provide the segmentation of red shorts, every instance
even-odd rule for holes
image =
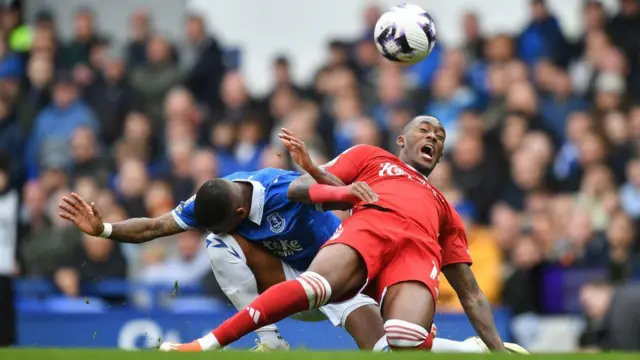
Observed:
[[[439,275],[441,267],[441,249],[436,239],[429,240],[426,233],[394,213],[371,208],[358,211],[344,221],[332,237],[323,247],[338,243],[347,245],[357,251],[363,258],[367,268],[368,274],[367,284],[363,292],[376,300],[381,304],[387,288],[400,282],[415,281],[422,283],[430,290],[436,304],[438,297]]]

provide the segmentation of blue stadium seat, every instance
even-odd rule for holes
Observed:
[[[102,299],[96,298],[74,298],[63,296],[55,296],[45,299],[42,303],[44,308],[48,311],[54,313],[100,313],[107,310],[108,306]]]
[[[218,300],[213,298],[202,296],[187,296],[185,297],[177,297],[171,300],[168,304],[169,310],[176,314],[187,313],[210,313],[218,310],[222,310],[226,308],[225,304]]]

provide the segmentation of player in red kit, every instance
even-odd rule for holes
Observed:
[[[175,350],[192,351],[222,347],[256,329],[299,312],[319,307],[329,302],[343,301],[363,290],[380,302],[388,344],[394,349],[430,349],[432,344],[430,333],[438,295],[439,274],[441,270],[455,289],[472,324],[489,349],[500,351],[505,348],[495,326],[490,306],[470,269],[471,260],[463,225],[457,213],[439,191],[430,185],[427,178],[442,156],[446,133],[440,122],[434,117],[419,116],[406,125],[397,142],[401,149],[398,157],[374,146],[359,145],[347,150],[323,167],[315,167],[310,160],[304,144],[288,131],[284,130],[281,139],[295,160],[310,176],[302,177],[289,186],[288,197],[292,200],[306,203],[321,204],[347,201],[354,203],[353,212],[320,251],[307,271],[298,278],[271,287],[245,309],[226,321],[211,333],[191,343],[177,346]],[[365,182],[375,194],[366,202],[357,202],[343,184]]]

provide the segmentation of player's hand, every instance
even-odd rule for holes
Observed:
[[[70,196],[66,196],[62,198],[62,202],[58,205],[60,210],[61,210],[58,215],[62,218],[71,222],[86,234],[94,236],[98,236],[103,232],[104,228],[103,220],[99,211],[93,202],[89,206],[77,193],[71,193]]]
[[[304,170],[308,172],[312,172],[314,165],[311,159],[308,151],[304,142],[297,137],[294,133],[289,130],[285,128],[281,128],[281,131],[278,135],[281,141],[287,150],[290,154],[294,162]]]
[[[368,203],[372,203],[378,201],[378,195],[371,189],[367,183],[363,182],[356,182],[349,185],[348,184],[349,194],[357,198],[360,200]]]

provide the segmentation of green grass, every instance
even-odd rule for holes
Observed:
[[[100,349],[92,350],[33,349],[9,349],[0,351],[0,360],[47,360],[51,359],[70,360],[130,360],[181,359],[248,360],[260,359],[273,360],[348,360],[391,359],[413,360],[432,359],[452,360],[497,359],[512,359],[519,355],[501,354],[427,354],[418,352],[404,353],[376,353],[354,352],[321,352],[299,351],[286,352],[254,353],[243,351],[226,351],[214,353],[162,353],[154,351],[136,351],[104,350]],[[638,354],[616,354],[537,354],[528,356],[527,358],[545,360],[580,360],[593,359],[630,360],[639,358]]]

